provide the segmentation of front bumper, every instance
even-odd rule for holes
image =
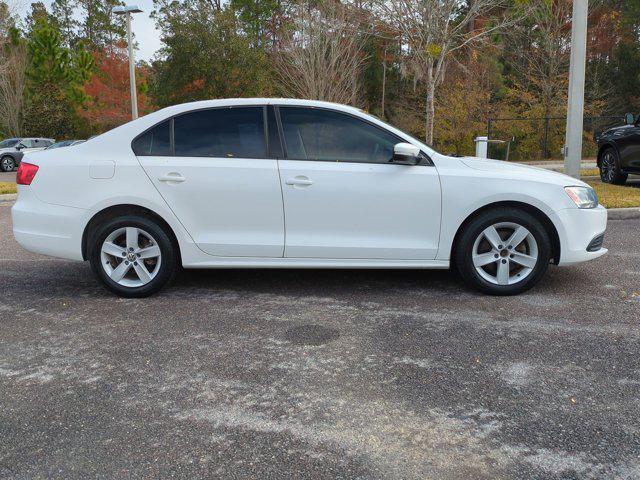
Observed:
[[[607,222],[607,211],[602,205],[594,209],[582,209],[574,208],[564,209],[556,212],[563,227],[559,232],[561,247],[560,266],[571,265],[599,258],[609,251],[596,243],[594,249],[594,240],[605,233]]]

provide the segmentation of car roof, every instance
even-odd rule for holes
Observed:
[[[286,98],[232,98],[228,99],[222,99],[204,100],[179,104],[159,110],[165,113],[177,114],[193,110],[219,107],[232,106],[265,105],[281,105],[302,106],[323,108],[329,108],[342,111],[356,113],[354,112],[364,113],[361,109],[346,105],[337,103],[323,101]]]

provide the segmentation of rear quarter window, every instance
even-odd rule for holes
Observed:
[[[132,149],[137,156],[156,156],[171,155],[170,128],[170,119],[163,122],[147,131],[135,139],[132,144]]]

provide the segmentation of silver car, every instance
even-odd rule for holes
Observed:
[[[12,138],[6,139],[0,142],[0,170],[7,172],[13,171],[20,163],[25,153],[42,150],[55,143],[55,139],[45,138],[38,138],[31,137],[27,138]]]

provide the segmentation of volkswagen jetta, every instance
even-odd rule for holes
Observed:
[[[14,236],[26,250],[68,259],[88,260],[98,279],[110,290],[122,296],[137,297],[150,295],[169,283],[180,265],[186,268],[341,268],[446,269],[454,266],[468,284],[488,294],[516,294],[535,286],[551,264],[570,265],[599,257],[608,251],[602,246],[607,214],[589,185],[562,174],[498,161],[445,156],[405,133],[358,109],[324,102],[283,99],[238,99],[205,101],[169,107],[126,124],[71,149],[48,150],[31,155],[18,171],[18,200],[12,208]]]

